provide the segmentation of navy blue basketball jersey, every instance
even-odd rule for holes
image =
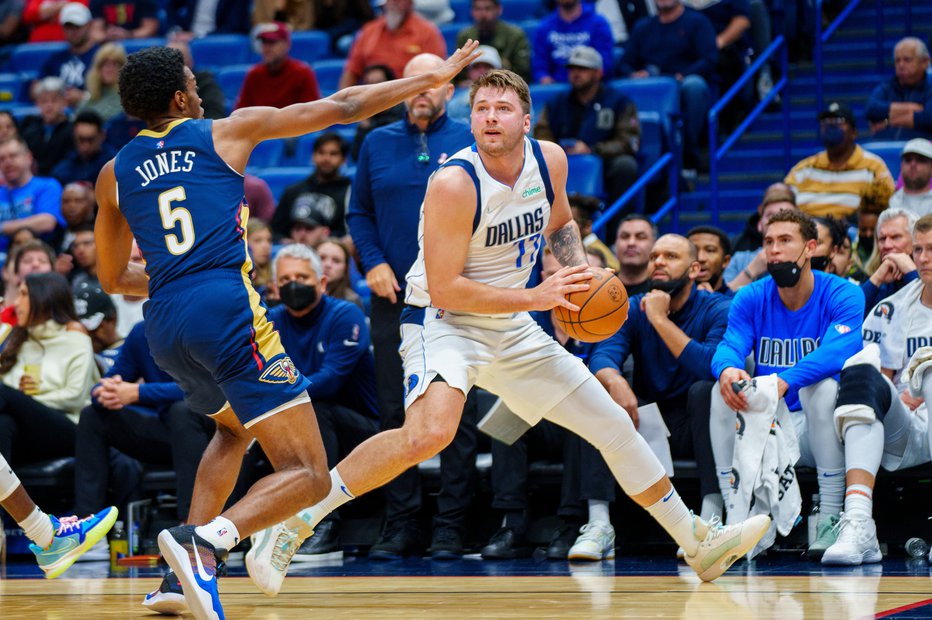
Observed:
[[[212,136],[212,120],[178,119],[161,132],[143,130],[117,153],[114,166],[119,207],[130,227],[146,261],[150,296],[154,298],[162,285],[187,275],[215,269],[249,272],[252,268],[246,245],[245,232],[248,210],[244,198],[243,176],[231,168],[215,151]]]

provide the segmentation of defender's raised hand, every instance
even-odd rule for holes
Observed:
[[[437,80],[433,87],[438,87],[448,82],[458,75],[476,59],[480,56],[480,52],[476,50],[480,42],[469,39],[462,47],[458,49],[440,66],[433,73]]]

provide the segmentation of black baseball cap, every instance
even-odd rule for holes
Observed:
[[[75,293],[75,308],[79,319],[83,326],[90,331],[96,330],[105,319],[116,319],[117,311],[112,299],[100,286],[90,283],[81,284]]]
[[[834,101],[829,103],[823,111],[818,116],[819,121],[829,118],[839,118],[845,120],[852,128],[856,128],[856,120],[853,110],[846,104],[838,101]]]

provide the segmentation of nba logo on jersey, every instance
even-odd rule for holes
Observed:
[[[163,149],[164,147],[164,140],[159,140],[156,144],[156,148],[159,149]]]
[[[278,360],[263,371],[259,378],[260,381],[271,383],[285,383],[294,384],[297,380],[298,376],[298,372],[290,357],[285,356]]]

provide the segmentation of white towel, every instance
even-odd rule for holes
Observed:
[[[733,458],[733,466],[737,473],[736,487],[732,493],[728,508],[729,522],[735,523],[757,514],[772,514],[775,530],[785,537],[799,520],[801,508],[801,495],[794,467],[799,457],[799,449],[794,427],[784,400],[777,395],[777,374],[756,377],[744,389],[749,405],[746,411],[738,413],[738,427]],[[771,545],[775,537],[771,531],[749,554],[751,558]]]
[[[924,375],[932,366],[932,347],[920,347],[914,353],[909,362],[907,371],[909,391],[913,398],[919,398],[923,396],[922,391],[922,383]],[[926,403],[926,407],[929,408],[929,403]]]

